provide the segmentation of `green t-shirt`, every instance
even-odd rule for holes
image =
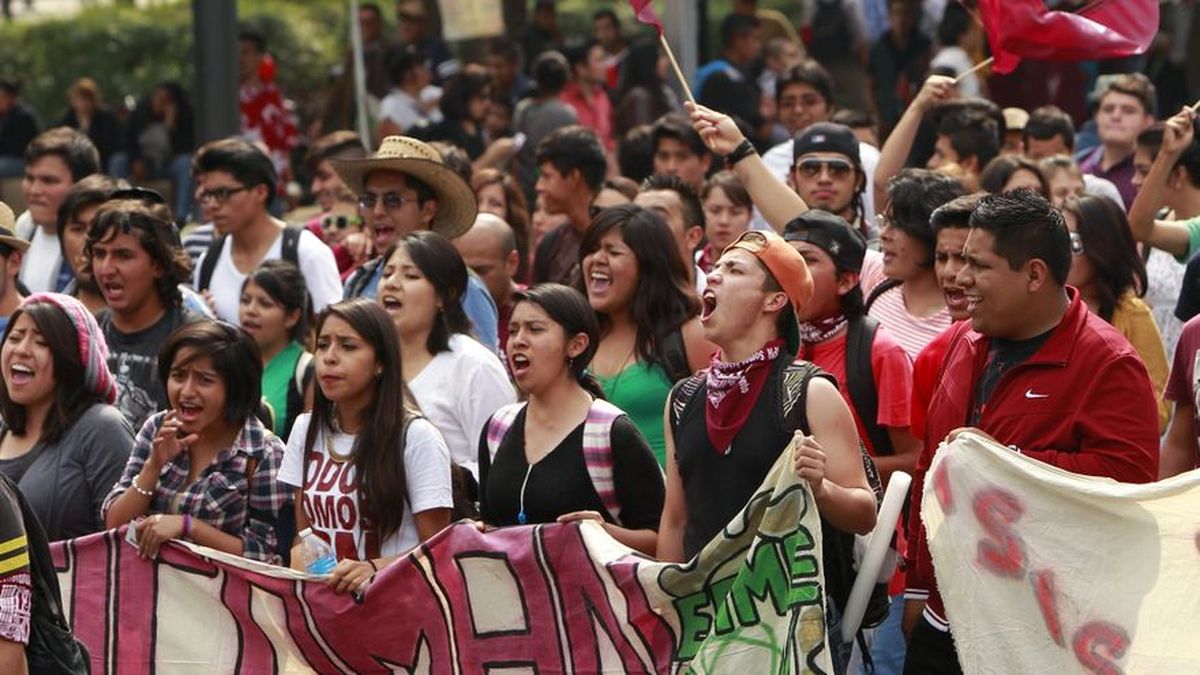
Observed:
[[[299,342],[291,342],[268,362],[264,370],[262,385],[262,394],[272,411],[274,421],[272,430],[282,438],[290,420],[297,412],[288,409],[288,390],[295,376],[296,365],[304,350]]]
[[[665,442],[663,422],[663,411],[672,386],[670,379],[661,367],[637,361],[612,377],[596,376],[604,391],[607,400],[626,413],[645,438],[660,466],[665,467]]]
[[[1176,257],[1177,261],[1182,264],[1188,263],[1193,256],[1200,248],[1200,215],[1183,221],[1179,221],[1179,224],[1188,229],[1189,241],[1188,249],[1185,255]]]

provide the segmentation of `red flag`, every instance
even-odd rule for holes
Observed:
[[[1085,61],[1127,56],[1142,53],[1148,48],[1159,27],[1159,0],[1094,0],[1076,12],[1048,10],[1042,0],[980,0],[979,7],[993,55],[993,72],[1004,74],[1012,72],[1021,58],[1051,61]]]
[[[653,7],[652,0],[630,0],[631,6],[635,14],[635,18],[641,23],[654,27],[661,38],[664,32],[664,28]]]

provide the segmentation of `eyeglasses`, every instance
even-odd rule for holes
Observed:
[[[1084,246],[1081,235],[1077,232],[1069,232],[1070,248],[1072,255],[1081,255],[1084,251]]]
[[[402,207],[406,204],[418,201],[416,197],[407,197],[401,194],[394,192],[387,192],[382,197],[382,203],[385,210],[390,212],[398,209]],[[359,197],[358,202],[360,208],[364,211],[373,211],[381,199],[377,195],[370,193],[365,193]]]
[[[197,195],[197,200],[202,203],[210,201],[214,201],[218,204],[223,204],[233,195],[248,189],[246,186],[237,186],[235,187],[219,187],[200,191]]]
[[[836,159],[803,159],[796,163],[795,169],[808,178],[815,178],[819,177],[823,169],[827,171],[832,179],[844,179],[851,175],[854,169],[853,165],[848,161]]]
[[[359,216],[337,215],[335,216],[323,216],[320,222],[322,229],[329,229],[334,228],[342,231],[348,227],[356,227],[362,225],[363,219]]]

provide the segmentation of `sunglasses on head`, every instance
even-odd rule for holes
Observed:
[[[830,176],[835,179],[842,179],[850,176],[855,167],[848,161],[837,159],[821,159],[811,158],[801,160],[795,164],[795,169],[808,178],[816,178],[821,174],[823,169],[827,170]]]
[[[165,197],[157,191],[152,189],[134,186],[126,188],[117,189],[110,194],[109,199],[114,200],[130,199],[140,201],[149,204],[154,204],[165,205],[166,201]]]
[[[359,216],[355,215],[346,215],[330,215],[322,217],[320,222],[322,229],[335,229],[342,230],[348,227],[355,227],[359,226],[363,223],[363,219]]]

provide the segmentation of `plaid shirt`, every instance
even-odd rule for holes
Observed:
[[[204,469],[192,484],[186,486],[191,454],[183,451],[163,467],[147,513],[180,514],[186,513],[242,540],[244,557],[279,564],[275,526],[289,497],[289,488],[275,479],[285,449],[282,441],[266,429],[256,417],[250,417],[231,447],[220,451],[211,465]],[[141,428],[123,475],[105,500],[102,511],[106,513],[114,501],[130,487],[152,452],[153,440],[162,424],[166,411],[162,411],[150,417]],[[248,475],[252,460],[259,461],[252,475]]]

